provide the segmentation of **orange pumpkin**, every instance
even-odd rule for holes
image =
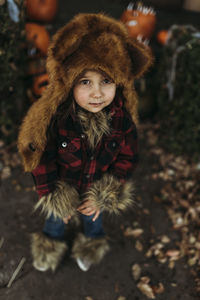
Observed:
[[[133,5],[134,4],[130,3],[127,8],[122,14],[120,20],[124,23],[125,23],[132,20],[133,14]]]
[[[163,45],[164,45],[166,44],[169,37],[169,32],[166,30],[160,30],[157,34],[157,36],[156,36],[159,43]]]
[[[145,7],[140,4],[136,9],[131,9],[130,5],[125,12],[124,11],[121,17],[121,20],[126,26],[130,37],[135,38],[139,36],[145,39],[149,39],[152,35],[155,28],[156,22],[156,15],[153,9]]]
[[[26,34],[26,38],[29,43],[28,47],[30,56],[34,56],[39,54],[44,55],[46,55],[50,39],[49,33],[47,31],[44,26],[36,24],[37,23],[27,23],[25,26]]]
[[[52,21],[56,14],[58,5],[58,1],[56,0],[26,0],[26,12],[29,19],[34,20],[45,22],[49,22]]]
[[[49,82],[49,78],[47,73],[44,73],[44,74],[36,76],[35,78],[34,76],[32,90],[34,94],[35,97],[37,98],[41,97],[41,96],[43,92],[46,88]]]

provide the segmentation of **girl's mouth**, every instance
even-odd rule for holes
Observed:
[[[102,105],[104,103],[102,102],[100,103],[90,103],[88,104],[94,107],[98,107]]]

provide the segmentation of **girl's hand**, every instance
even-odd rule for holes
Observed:
[[[63,221],[65,224],[69,224],[68,223],[71,218],[71,216],[67,216],[63,218]]]
[[[100,213],[100,210],[96,208],[93,201],[91,200],[87,200],[83,202],[77,209],[79,212],[85,215],[89,216],[95,214],[92,220],[95,221],[98,217]]]

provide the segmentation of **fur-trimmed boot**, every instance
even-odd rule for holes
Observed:
[[[68,247],[67,246],[65,242],[60,241],[48,238],[47,236],[42,233],[33,233],[31,236],[31,250],[33,258],[33,267],[39,271],[46,271],[50,269],[54,272],[63,257]]]
[[[110,248],[107,241],[105,237],[93,238],[87,237],[83,234],[79,233],[76,239],[72,248],[72,256],[76,261],[81,270],[86,271],[90,268],[90,266],[94,264],[98,264],[103,258]]]

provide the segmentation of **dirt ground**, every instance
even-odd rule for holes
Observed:
[[[55,273],[50,272],[42,273],[33,269],[31,259],[29,242],[31,233],[41,230],[44,220],[38,213],[33,213],[33,206],[37,198],[33,186],[32,177],[28,174],[24,174],[20,165],[11,168],[11,175],[6,179],[1,180],[0,187],[0,211],[1,215],[0,230],[0,300],[7,300],[56,300],[133,300],[144,300],[148,299],[167,300],[199,300],[200,296],[195,289],[195,281],[193,269],[188,264],[187,256],[181,257],[177,255],[181,239],[180,231],[175,230],[166,208],[160,199],[163,182],[159,177],[155,178],[151,175],[159,173],[162,169],[158,156],[154,153],[147,137],[153,124],[152,122],[141,123],[140,135],[140,164],[133,177],[136,187],[136,207],[119,218],[104,215],[105,230],[108,236],[111,248],[101,264],[94,266],[87,272],[82,272],[70,257],[70,250],[66,255],[61,265]],[[77,12],[105,11],[115,17],[119,17],[124,7],[123,2],[111,1],[100,1],[95,4],[91,1],[73,1],[72,5],[63,0],[60,4],[58,15],[53,26],[52,31],[63,24]],[[80,229],[71,224],[66,229],[66,238],[71,246],[75,234]],[[13,282],[10,280],[20,263],[23,264]],[[145,289],[149,296],[143,293]]]

